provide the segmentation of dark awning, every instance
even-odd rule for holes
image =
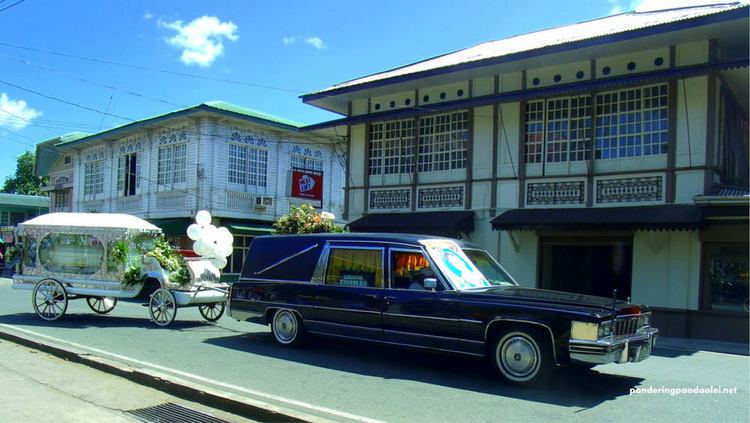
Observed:
[[[187,231],[187,227],[194,222],[192,218],[166,218],[162,219],[148,219],[150,223],[161,228],[165,236],[173,237],[176,236],[185,236]]]
[[[595,208],[547,209],[515,209],[507,211],[496,217],[491,222],[494,230],[568,229],[605,229],[609,230],[618,229],[685,230],[701,228],[703,221],[702,207],[696,205],[682,204],[673,205]]]
[[[247,236],[252,235],[258,236],[259,235],[269,235],[274,233],[273,225],[273,221],[265,221],[250,219],[226,219],[222,218],[220,224],[220,225],[228,228],[233,235],[245,235]]]
[[[385,232],[412,233],[454,237],[458,237],[462,234],[468,234],[474,230],[474,211],[442,211],[440,212],[423,212],[380,214],[369,214],[355,221],[349,223],[348,227],[354,232]]]

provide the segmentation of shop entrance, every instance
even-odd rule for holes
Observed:
[[[607,297],[611,297],[613,289],[617,289],[617,298],[624,300],[630,297],[631,293],[632,259],[632,238],[585,239],[557,238],[541,238],[540,259],[540,287],[549,289]]]

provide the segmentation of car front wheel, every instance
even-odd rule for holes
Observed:
[[[501,332],[495,337],[491,352],[492,362],[497,372],[510,383],[521,385],[539,385],[548,380],[553,370],[554,364],[550,345],[539,330],[525,327],[515,327]]]
[[[282,309],[275,312],[271,324],[271,329],[275,339],[279,343],[286,346],[297,346],[301,344],[304,338],[305,333],[301,318],[293,311],[285,309]]]

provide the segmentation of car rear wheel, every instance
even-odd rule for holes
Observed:
[[[554,364],[550,344],[540,331],[535,328],[525,327],[513,327],[499,333],[495,338],[492,346],[491,355],[492,362],[497,372],[505,379],[513,384],[524,385],[538,385],[548,380],[553,370]]]
[[[297,346],[301,344],[304,338],[304,329],[301,318],[293,311],[285,309],[279,309],[273,316],[271,327],[272,332],[276,341],[281,344],[287,346]]]

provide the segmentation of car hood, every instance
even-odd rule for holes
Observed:
[[[480,290],[464,291],[460,294],[468,299],[483,300],[491,300],[532,305],[542,305],[549,308],[558,308],[562,311],[572,311],[593,313],[599,316],[611,315],[613,304],[612,298],[601,297],[575,293],[514,286],[501,286]],[[617,311],[634,306],[626,301],[617,300],[614,305]]]

